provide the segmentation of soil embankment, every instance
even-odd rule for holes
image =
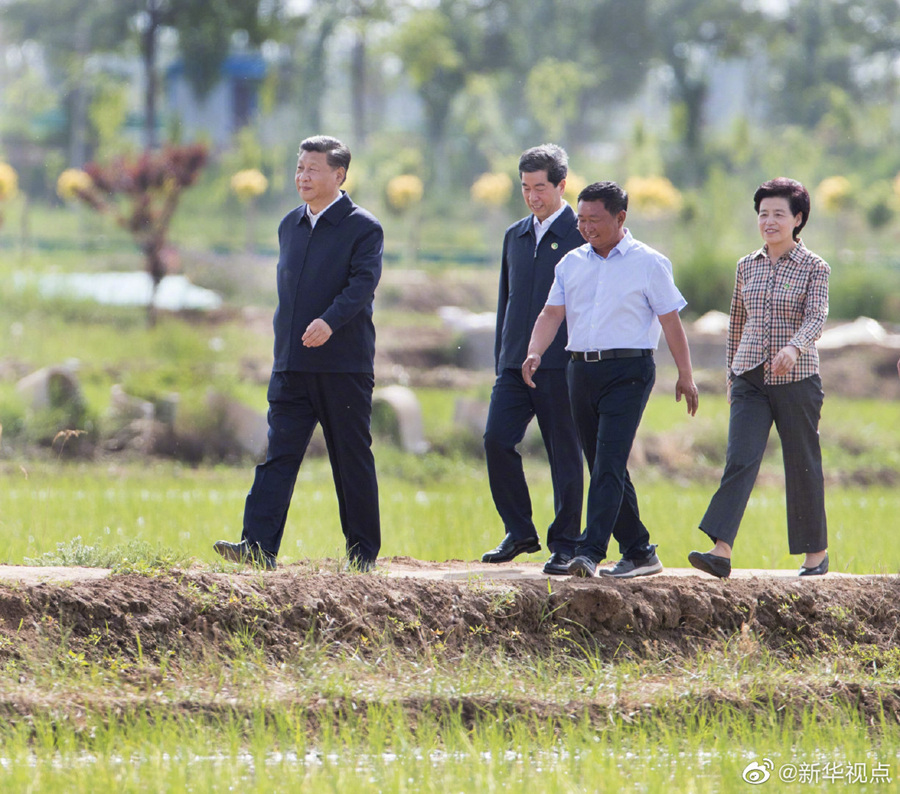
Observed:
[[[743,632],[774,652],[789,650],[792,655],[813,655],[837,643],[888,651],[900,632],[900,576],[830,576],[812,581],[777,574],[719,581],[697,576],[667,575],[628,581],[530,578],[523,566],[497,571],[503,578],[488,578],[477,565],[458,563],[455,573],[444,563],[429,563],[400,558],[382,564],[382,574],[355,575],[301,563],[273,572],[212,573],[199,570],[174,571],[152,575],[132,573],[106,576],[98,569],[34,569],[32,576],[0,583],[0,633],[9,641],[0,643],[0,657],[19,654],[46,636],[48,624],[64,632],[72,648],[89,639],[93,650],[113,649],[118,653],[152,655],[166,650],[223,652],[232,633],[249,629],[272,658],[287,658],[300,637],[348,648],[364,647],[368,642],[389,643],[401,651],[418,652],[438,642],[447,650],[473,645],[542,654],[568,642],[595,649],[603,657],[674,655],[687,656]]]
[[[900,719],[900,688],[873,680],[872,673],[898,665],[896,641],[900,619],[900,576],[839,576],[808,580],[777,573],[719,581],[692,575],[665,575],[634,581],[548,579],[533,566],[512,564],[487,573],[477,563],[433,563],[397,558],[382,561],[379,574],[342,574],[338,562],[292,564],[274,573],[187,571],[114,573],[100,569],[31,569],[0,567],[0,668],[9,674],[0,685],[0,715],[14,725],[41,717],[87,725],[94,714],[105,720],[258,718],[261,709],[299,708],[313,733],[384,700],[385,694],[330,694],[317,690],[292,694],[288,670],[306,669],[295,662],[307,647],[328,655],[348,676],[379,669],[386,655],[398,670],[452,669],[461,659],[519,659],[527,669],[543,658],[551,668],[589,656],[584,675],[593,679],[591,659],[633,663],[639,678],[624,688],[602,688],[586,699],[575,691],[561,697],[538,689],[493,697],[483,691],[434,696],[421,689],[396,691],[389,700],[413,724],[421,714],[456,716],[466,722],[518,716],[558,723],[585,718],[599,727],[637,720],[738,710],[753,718],[802,721],[813,703],[818,719],[835,710],[858,712],[871,726]],[[210,680],[200,684],[184,679],[180,669],[218,670],[232,659],[246,667],[249,653],[257,685],[234,690]],[[740,672],[730,686],[704,679],[702,671],[717,658]],[[92,688],[81,692],[76,675],[69,684],[55,683],[59,670],[84,669]],[[774,659],[788,672],[771,682],[752,671]],[[809,680],[801,670],[819,669],[818,659],[831,670]],[[834,659],[844,659],[852,677],[837,674]]]

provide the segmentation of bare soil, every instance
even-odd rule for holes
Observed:
[[[273,660],[289,657],[299,637],[359,646],[363,637],[385,639],[404,652],[417,653],[439,640],[444,648],[487,647],[526,648],[528,654],[548,654],[561,643],[559,626],[604,656],[658,657],[663,654],[684,657],[748,630],[770,650],[811,656],[844,643],[886,652],[896,643],[900,629],[900,577],[833,575],[811,580],[776,572],[721,581],[702,576],[665,574],[636,580],[542,578],[535,566],[496,566],[496,571],[467,562],[432,563],[396,558],[380,561],[380,573],[362,575],[339,572],[338,565],[295,564],[272,572],[214,573],[196,569],[151,575],[109,574],[101,569],[15,569],[15,579],[0,583],[0,633],[11,642],[0,642],[0,658],[19,655],[46,634],[47,615],[67,632],[72,646],[100,632],[99,644],[129,655],[138,653],[136,634],[144,656],[169,649],[225,651],[231,633],[252,625]]]
[[[801,677],[762,696],[698,683],[679,695],[666,675],[651,675],[627,691],[567,702],[537,692],[512,699],[480,695],[430,698],[401,695],[393,702],[414,725],[417,715],[461,715],[465,721],[520,715],[554,721],[586,718],[601,728],[614,719],[657,719],[679,698],[690,702],[693,713],[735,708],[767,720],[775,710],[785,720],[798,720],[812,701],[823,719],[834,709],[855,709],[876,725],[883,715],[900,721],[900,688],[868,681],[865,668],[895,664],[900,618],[900,576],[839,576],[802,580],[785,572],[758,572],[723,581],[680,572],[635,581],[546,579],[535,565],[482,566],[464,561],[437,563],[395,558],[381,561],[378,574],[341,573],[338,562],[296,564],[271,572],[212,573],[198,568],[149,575],[92,569],[0,568],[0,669],[24,669],[63,642],[68,654],[98,660],[114,658],[132,661],[130,688],[89,693],[60,692],[24,675],[17,686],[0,682],[0,716],[11,721],[28,720],[41,713],[78,721],[89,714],[142,715],[150,720],[259,711],[258,701],[224,697],[216,691],[157,692],[161,659],[226,659],[235,652],[235,636],[251,637],[273,669],[297,653],[298,644],[315,643],[333,654],[381,654],[387,644],[399,658],[438,658],[449,664],[462,653],[491,655],[501,649],[511,657],[573,658],[590,648],[607,661],[665,662],[684,672],[700,652],[727,649],[751,660],[764,651],[790,662],[845,653],[860,661],[860,682],[827,678],[808,683]],[[340,697],[300,703],[312,731],[366,705],[364,698],[346,702]]]

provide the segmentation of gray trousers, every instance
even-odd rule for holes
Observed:
[[[818,427],[824,396],[819,376],[815,375],[793,383],[781,385],[764,385],[762,365],[733,380],[726,463],[721,482],[700,524],[700,529],[711,537],[733,545],[760,467],[773,420],[782,443],[785,474],[788,538],[790,554],[818,552],[827,549],[827,528],[824,501],[824,483]]]

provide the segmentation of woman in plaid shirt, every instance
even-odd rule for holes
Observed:
[[[716,544],[709,553],[691,552],[688,559],[695,568],[724,579],[730,575],[732,549],[765,449],[773,421],[782,442],[785,473],[788,533],[790,554],[806,554],[799,576],[821,575],[828,572],[827,537],[823,476],[818,426],[823,398],[815,340],[819,338],[827,315],[829,265],[805,247],[798,234],[808,221],[810,202],[808,191],[796,180],[778,178],[760,185],[753,198],[764,247],[738,261],[726,350],[730,419],[726,463],[721,482],[699,526]]]

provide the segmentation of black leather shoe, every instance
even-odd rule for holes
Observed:
[[[257,544],[251,544],[244,539],[239,543],[232,543],[220,540],[214,544],[214,549],[219,555],[228,560],[239,563],[252,564],[265,570],[275,570],[277,566],[275,555],[265,551]]]
[[[541,546],[539,541],[536,537],[524,540],[516,540],[508,533],[496,548],[486,553],[482,556],[482,562],[487,563],[504,563],[512,560],[519,555],[525,553],[533,553],[541,551]]]
[[[816,576],[828,573],[829,567],[829,560],[827,551],[824,558],[820,564],[812,568],[808,568],[801,566],[799,570],[799,576]]]
[[[708,553],[703,553],[695,551],[691,551],[687,557],[692,566],[699,570],[719,578],[729,578],[731,571],[731,563],[730,559]]]
[[[597,563],[589,557],[583,555],[579,555],[570,560],[567,570],[569,574],[588,578],[596,576],[596,571]]]
[[[376,566],[376,560],[358,558],[349,558],[342,569],[346,572],[361,573],[369,573],[375,570]]]
[[[558,551],[554,551],[543,568],[543,573],[550,575],[569,575],[568,566],[573,556],[565,552]]]

